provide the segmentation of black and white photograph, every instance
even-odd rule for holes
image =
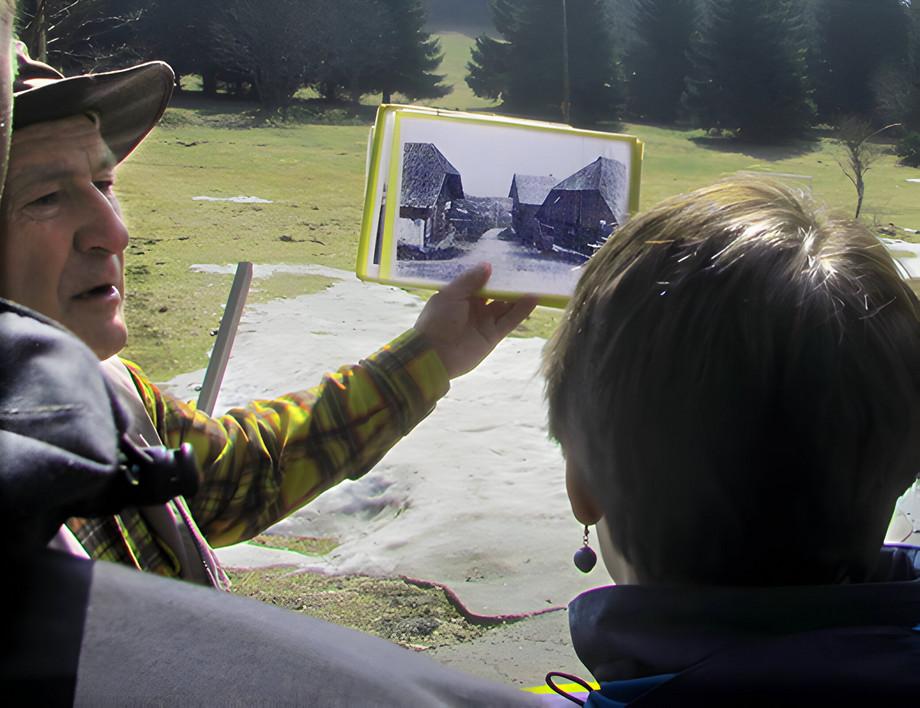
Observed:
[[[446,282],[474,263],[489,262],[494,268],[489,290],[564,295],[570,294],[584,264],[628,216],[633,140],[625,136],[546,129],[529,125],[468,121],[436,116],[402,116],[396,156],[401,160],[397,195],[392,276],[404,280]]]

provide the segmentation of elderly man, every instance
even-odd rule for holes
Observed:
[[[169,100],[175,77],[166,63],[154,62],[111,73],[66,78],[47,65],[30,59],[21,45],[17,48],[12,142],[0,222],[0,295],[57,320],[81,338],[103,363],[105,373],[135,417],[131,436],[142,445],[191,443],[201,471],[198,492],[186,501],[180,496],[161,506],[123,509],[119,514],[99,519],[71,519],[56,541],[75,552],[221,588],[227,582],[209,548],[249,539],[343,479],[363,476],[396,442],[426,416],[449,388],[449,379],[472,370],[533,308],[533,301],[483,303],[476,295],[490,275],[486,265],[465,273],[429,301],[413,328],[356,366],[344,367],[314,388],[259,402],[215,420],[156,388],[138,367],[116,357],[128,337],[124,317],[124,253],[129,238],[113,189],[116,168],[157,123]]]

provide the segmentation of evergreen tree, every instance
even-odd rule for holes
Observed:
[[[600,121],[611,121],[619,118],[624,100],[622,71],[617,55],[612,22],[607,12],[604,0],[568,0],[568,36],[569,71],[571,88],[571,117],[574,124],[592,125]]]
[[[561,116],[563,96],[563,57],[561,0],[526,0],[520,4],[525,10],[518,13],[517,31],[511,42],[511,60],[508,76],[508,83],[504,96],[505,102],[511,110],[527,115],[557,118]],[[568,49],[570,65],[574,47],[570,41]],[[569,12],[569,22],[573,13]]]
[[[818,53],[815,69],[816,95],[820,117],[830,121],[846,115],[858,115],[868,118],[875,114],[875,83],[882,71],[902,68],[909,56],[910,7],[900,0],[819,0],[817,10],[819,32]]]
[[[471,59],[467,64],[468,74],[464,80],[477,96],[494,100],[502,99],[508,85],[511,61],[511,45],[508,41],[497,40],[485,35],[476,36],[474,46],[471,50]]]
[[[319,57],[314,70],[307,77],[308,82],[316,86],[322,96],[329,100],[336,100],[341,92],[346,92],[355,100],[365,93],[377,90],[377,83],[385,67],[391,63],[396,50],[392,42],[395,30],[390,10],[382,0],[324,0],[323,12],[317,19],[320,31],[316,33],[312,43],[316,46]]]
[[[389,38],[385,40],[393,52],[384,56],[378,67],[375,89],[382,92],[384,102],[390,101],[393,93],[399,93],[412,100],[442,97],[450,93],[452,87],[443,83],[444,75],[434,73],[440,65],[443,58],[438,39],[430,35],[425,29],[427,18],[425,8],[421,0],[382,0],[383,4],[389,9],[392,29]]]
[[[894,118],[904,123],[905,127],[912,131],[920,132],[920,0],[914,0],[911,5],[910,42],[910,60],[904,75],[904,82],[906,86],[906,97],[902,113]]]
[[[518,34],[519,23],[518,18],[521,2],[514,0],[491,0],[490,4],[495,28],[504,39],[496,39],[486,35],[481,35],[475,38],[475,45],[471,50],[471,60],[467,65],[468,72],[466,82],[477,96],[494,100],[502,99],[509,83],[512,59],[512,45],[510,39]]]
[[[670,122],[677,117],[685,79],[690,72],[689,50],[697,18],[697,0],[639,0],[634,21],[633,43],[625,58],[628,81],[628,109],[632,115],[657,121]]]
[[[321,49],[322,59],[314,82],[323,96],[331,100],[344,90],[355,99],[366,93],[382,93],[384,102],[391,102],[393,93],[399,93],[412,100],[441,97],[450,93],[451,87],[442,83],[444,76],[434,73],[442,59],[438,40],[425,31],[425,12],[419,0],[323,0],[327,6],[318,20],[322,29],[313,39]]]
[[[797,135],[808,126],[814,114],[806,81],[806,55],[803,39],[803,18],[800,4],[794,0],[712,0],[698,41],[691,51],[692,74],[687,79],[683,104],[695,124],[708,129],[727,130],[746,141],[759,142],[776,142]]]
[[[493,20],[501,39],[479,36],[473,49],[467,82],[477,95],[490,98],[501,98],[506,108],[517,113],[539,117],[560,118],[564,96],[563,24],[567,25],[571,116],[574,123],[593,124],[600,120],[616,118],[621,98],[621,86],[610,23],[605,0],[569,0],[566,4],[560,0],[492,0]],[[562,12],[563,7],[568,7],[564,22]]]

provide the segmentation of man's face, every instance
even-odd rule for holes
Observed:
[[[123,316],[124,284],[124,253],[129,237],[112,190],[115,163],[100,135],[97,125],[84,115],[37,124],[15,131],[12,140],[8,172],[0,210],[0,296],[27,306],[65,325],[85,342],[101,360],[118,352],[125,344],[127,332]]]

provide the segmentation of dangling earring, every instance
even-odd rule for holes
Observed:
[[[589,530],[586,524],[584,528],[583,546],[576,551],[573,558],[575,566],[583,573],[589,573],[595,567],[597,559],[596,553],[589,545]]]

